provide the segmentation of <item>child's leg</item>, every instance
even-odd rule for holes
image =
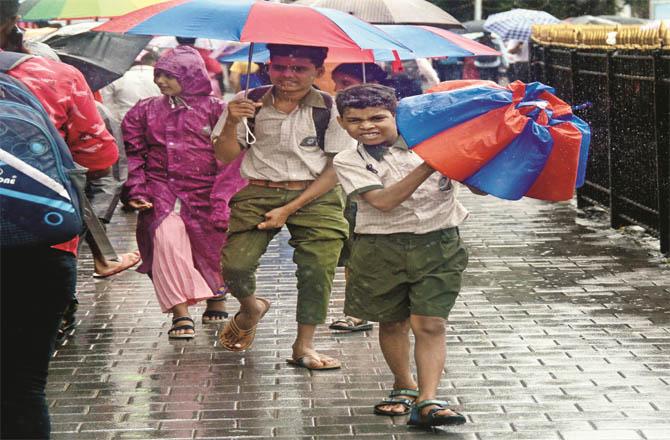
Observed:
[[[420,393],[416,400],[417,402],[436,399],[437,390],[444,367],[446,358],[445,319],[438,317],[416,315],[412,314],[409,321],[415,337],[415,360],[417,367],[417,375]],[[452,410],[446,409],[438,411],[436,415],[445,416],[456,415]],[[422,415],[426,415],[436,405],[431,405],[422,409]]]
[[[409,358],[410,346],[409,333],[410,323],[408,319],[401,321],[384,322],[379,324],[379,338],[380,346],[386,361],[394,376],[394,389],[416,389],[417,387],[411,373]],[[406,407],[400,404],[394,405],[385,405],[378,408],[383,411],[402,413],[406,411]],[[413,399],[410,395],[406,398]]]

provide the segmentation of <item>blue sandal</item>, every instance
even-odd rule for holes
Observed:
[[[436,414],[441,410],[450,409],[448,406],[448,402],[437,400],[424,400],[414,405],[411,410],[409,419],[407,423],[409,425],[422,427],[447,426],[451,426],[460,425],[466,423],[466,418],[461,414],[451,410],[455,414],[450,416]],[[421,410],[428,406],[435,406],[435,408],[430,409],[428,414],[422,417]]]
[[[194,330],[194,323],[193,318],[186,316],[179,317],[173,318],[172,322],[172,326],[168,332],[168,339],[193,339],[195,336],[195,332],[191,333],[173,334],[175,332],[181,330]],[[181,321],[188,321],[192,324],[175,325]]]
[[[390,393],[387,399],[384,399],[374,406],[374,413],[378,415],[393,416],[400,416],[409,414],[414,401],[419,394],[419,391],[415,389],[393,389]],[[380,407],[388,405],[398,405],[398,404],[403,405],[406,409],[402,412],[397,412],[380,409]],[[407,396],[415,398],[413,399],[403,398],[398,396]]]

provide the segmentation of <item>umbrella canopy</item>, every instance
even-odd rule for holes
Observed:
[[[148,36],[128,35],[108,33],[93,32],[89,30],[100,23],[88,22],[63,27],[42,40],[54,50],[62,61],[75,67],[81,71],[91,89],[95,91],[109,84],[122,76],[130,67],[137,56],[152,38]]]
[[[439,7],[425,0],[299,0],[295,3],[309,6],[331,8],[346,12],[370,23],[377,24],[398,24],[429,25],[448,29],[461,27],[459,21]]]
[[[504,88],[488,80],[445,81],[429,91],[433,93],[404,98],[400,103],[397,112],[398,129],[410,147],[430,165],[446,176],[475,187],[503,199],[516,200],[524,196],[553,201],[568,200],[572,198],[575,189],[584,183],[590,136],[590,129],[585,122],[573,115],[571,107],[554,95],[554,89],[537,82],[527,84],[517,81]]]
[[[488,56],[499,56],[500,53],[489,47],[444,29],[427,26],[397,25],[378,25],[377,27],[412,50],[397,49],[397,56],[401,59],[411,59],[431,57],[457,57]],[[388,50],[360,50],[338,49],[330,49],[326,61],[330,63],[359,62],[392,61],[396,59],[396,54]],[[236,51],[216,58],[221,62],[247,61],[249,47],[245,46]],[[253,59],[263,63],[269,59],[269,53],[263,44],[254,45]]]
[[[487,31],[498,34],[504,40],[514,39],[517,40],[529,40],[531,33],[531,29],[534,24],[548,24],[561,22],[560,20],[548,13],[541,11],[522,9],[512,9],[512,10],[500,13],[490,15],[486,20],[483,27]]]
[[[26,0],[20,6],[19,13],[23,21],[31,21],[57,19],[70,19],[118,16],[143,7],[158,3],[166,0],[51,0]]]
[[[385,33],[366,22],[340,11],[305,6],[247,0],[214,1],[210,0],[172,0],[145,8],[111,20],[95,29],[100,31],[117,32],[145,35],[174,35],[236,41],[272,43],[348,48],[383,49],[394,50],[404,47]]]

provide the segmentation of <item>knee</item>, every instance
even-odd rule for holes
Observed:
[[[381,322],[379,324],[380,333],[388,335],[401,335],[408,334],[410,327],[409,320],[406,319],[401,321]]]
[[[417,335],[429,337],[438,337],[442,336],[446,333],[445,328],[445,319],[437,317],[419,316],[413,315],[411,321],[411,327],[414,334]]]

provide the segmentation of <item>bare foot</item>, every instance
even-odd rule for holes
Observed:
[[[138,250],[133,252],[119,255],[121,261],[113,261],[109,260],[105,261],[94,260],[95,270],[93,277],[98,278],[105,278],[117,274],[134,266],[140,262],[140,254]]]

